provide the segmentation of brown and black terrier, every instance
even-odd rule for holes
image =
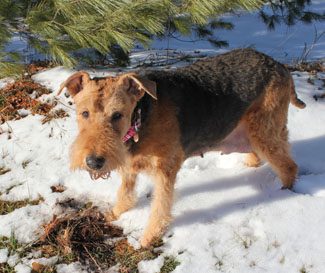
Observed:
[[[284,188],[291,188],[297,176],[297,166],[290,156],[287,126],[286,127],[289,102],[302,109],[306,105],[297,98],[292,78],[288,70],[282,65],[268,56],[251,49],[239,49],[218,56],[204,59],[186,67],[168,71],[162,70],[150,70],[139,73],[128,73],[114,77],[96,78],[91,79],[86,72],[76,72],[61,85],[61,90],[66,87],[74,100],[78,116],[79,134],[71,148],[71,169],[79,168],[87,170],[93,179],[108,177],[112,170],[118,170],[122,177],[122,181],[115,206],[106,216],[109,221],[118,218],[121,214],[134,206],[136,199],[134,191],[137,174],[143,171],[154,177],[155,187],[150,218],[140,244],[145,247],[149,246],[153,239],[161,235],[171,220],[171,213],[175,179],[184,159],[194,155],[202,155],[205,151],[217,150],[225,153],[236,152],[248,153],[247,166],[258,166],[261,159],[268,161],[281,180]]]

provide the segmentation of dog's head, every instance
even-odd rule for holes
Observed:
[[[114,77],[97,78],[91,79],[87,72],[77,72],[68,78],[61,86],[60,92],[66,87],[76,104],[77,118],[79,130],[79,134],[71,147],[71,162],[70,167],[73,169],[86,169],[90,174],[93,179],[104,177],[108,177],[112,170],[122,167],[126,163],[128,151],[123,138],[128,131],[131,125],[131,120],[133,113],[138,101],[147,93],[156,99],[156,86],[155,82],[144,79],[132,73]]]

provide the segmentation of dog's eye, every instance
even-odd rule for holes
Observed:
[[[113,122],[120,120],[122,118],[122,114],[120,112],[116,112],[112,115],[111,120]]]
[[[82,115],[84,118],[88,118],[89,116],[89,111],[84,111],[83,110]]]

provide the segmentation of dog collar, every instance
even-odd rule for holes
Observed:
[[[131,139],[133,138],[134,142],[138,142],[139,138],[138,132],[141,126],[141,110],[142,109],[138,108],[135,114],[134,123],[128,130],[126,134],[124,135],[123,139],[122,139],[124,143],[125,143]]]

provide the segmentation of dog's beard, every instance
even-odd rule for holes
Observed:
[[[92,180],[96,180],[100,178],[104,179],[108,179],[110,176],[110,171],[89,171],[89,174]]]

